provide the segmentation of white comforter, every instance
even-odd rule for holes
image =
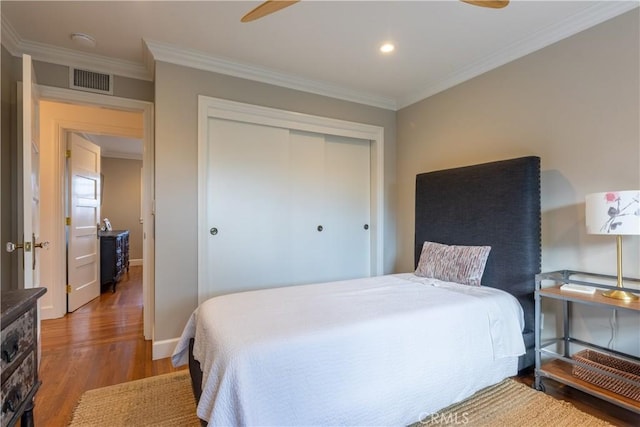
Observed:
[[[466,286],[417,277],[412,274],[399,274],[347,281],[271,289],[220,296],[204,302],[191,316],[172,358],[175,366],[187,363],[189,338],[195,337],[194,356],[201,364],[203,372],[203,391],[196,413],[211,426],[236,425],[406,425],[426,418],[439,409],[468,397],[476,391],[517,373],[517,357],[525,352],[522,336],[523,318],[521,306],[509,293],[490,288]]]

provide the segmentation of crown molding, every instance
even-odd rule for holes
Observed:
[[[424,89],[401,98],[397,100],[398,109],[405,107],[422,100],[512,61],[564,39],[640,6],[640,1],[612,1],[610,2],[599,2],[580,13],[573,15],[566,19],[537,31],[527,37],[517,41],[500,50],[469,65],[453,72],[444,78],[433,82]]]
[[[57,47],[47,44],[25,40],[18,35],[8,21],[2,16],[1,27],[2,43],[13,56],[20,56],[24,54],[30,54],[34,60],[106,73],[142,80],[153,80],[153,76],[147,65],[139,63],[76,51],[71,49]]]
[[[607,1],[597,3],[580,13],[537,31],[525,38],[518,40],[502,49],[467,66],[456,70],[440,79],[432,81],[424,88],[402,97],[394,99],[357,91],[323,82],[306,79],[293,75],[211,56],[199,51],[181,48],[166,43],[145,39],[143,63],[139,63],[90,54],[21,39],[3,15],[1,25],[2,44],[14,56],[19,56],[24,53],[30,54],[35,60],[99,71],[132,78],[153,81],[155,72],[155,61],[160,61],[270,84],[352,102],[395,111],[410,105],[554,43],[640,6],[639,1]]]
[[[395,100],[377,95],[360,92],[350,89],[322,82],[301,78],[297,76],[251,65],[211,56],[200,51],[181,48],[166,43],[145,39],[144,41],[155,60],[193,68],[232,76],[316,94],[386,109],[395,110],[396,106]]]
[[[1,30],[0,35],[1,39],[1,43],[9,52],[13,56],[19,56],[20,54],[18,50],[19,37],[13,28],[6,19],[3,14],[0,18],[0,26]]]

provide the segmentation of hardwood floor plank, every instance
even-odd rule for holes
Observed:
[[[88,390],[175,371],[169,359],[151,361],[152,350],[151,341],[144,341],[142,310],[142,267],[134,266],[117,285],[115,294],[108,290],[94,300],[63,318],[42,321],[41,336],[41,360],[39,373],[42,385],[35,397],[35,425],[57,427],[67,426],[71,419],[73,411],[82,393]]]

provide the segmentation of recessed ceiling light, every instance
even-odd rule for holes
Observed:
[[[71,40],[75,43],[81,46],[86,47],[95,47],[96,43],[95,38],[85,33],[83,33],[75,32],[70,35]]]
[[[395,47],[392,43],[385,43],[380,47],[380,51],[383,53],[389,53],[393,51],[394,51]]]

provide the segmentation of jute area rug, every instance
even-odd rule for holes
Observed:
[[[74,411],[70,426],[77,427],[81,426],[132,427],[142,426],[177,427],[200,427],[200,423],[196,415],[196,405],[192,390],[188,370],[171,373],[128,382],[87,391],[81,396],[78,404]]]
[[[411,427],[432,426],[456,426],[509,427],[519,426],[534,427],[583,427],[612,426],[612,424],[583,412],[576,408],[570,403],[556,399],[514,380],[506,379],[500,383],[482,390],[466,400],[439,411],[438,413],[423,416],[420,422],[416,423]]]
[[[111,427],[128,426],[199,427],[200,423],[195,414],[195,404],[187,370],[172,373],[88,391],[83,394],[74,412],[70,427],[89,426],[104,426]],[[557,400],[516,381],[508,379],[496,385],[483,390],[466,400],[433,414],[425,415],[411,427],[430,426],[471,426],[512,427],[516,426],[537,427],[583,427],[610,426],[611,424],[580,411],[569,403]]]

